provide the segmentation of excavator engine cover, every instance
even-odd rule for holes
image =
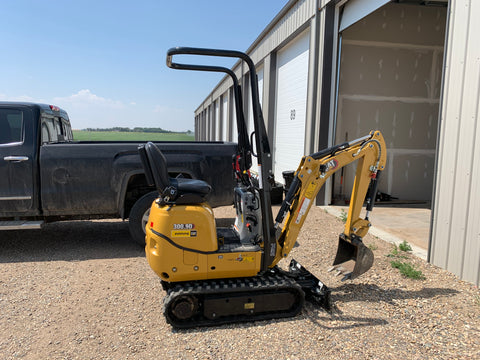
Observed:
[[[344,234],[340,234],[336,257],[333,264],[335,266],[352,260],[356,263],[353,269],[344,279],[353,279],[368,271],[371,267],[373,265],[374,257],[372,250],[365,246],[360,238],[352,234],[350,239]]]

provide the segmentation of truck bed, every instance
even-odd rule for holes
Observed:
[[[137,150],[138,145],[144,142],[104,142],[83,141],[67,143],[47,144],[41,146],[39,157],[40,165],[41,193],[43,212],[44,216],[91,214],[89,215],[117,214],[122,212],[122,201],[133,177],[143,174],[143,170]],[[231,161],[236,148],[236,143],[218,142],[155,142],[167,158],[169,173],[173,176],[180,174],[185,177],[204,180],[212,186],[212,191],[208,202],[214,207],[232,204],[233,200],[232,190],[234,185]]]

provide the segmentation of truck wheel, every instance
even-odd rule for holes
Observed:
[[[158,196],[158,192],[154,191],[144,195],[136,201],[132,208],[130,212],[129,219],[129,230],[133,240],[141,245],[145,246],[145,228],[148,221],[150,210],[152,203]]]

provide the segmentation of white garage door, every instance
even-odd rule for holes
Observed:
[[[339,32],[344,30],[370,14],[376,10],[391,1],[389,0],[351,0],[345,5],[340,24]]]
[[[222,112],[222,135],[221,140],[226,141],[228,140],[227,133],[227,129],[228,123],[227,125],[228,119],[228,93],[225,93],[222,98],[223,103]]]
[[[253,109],[251,93],[251,87],[249,87],[248,94],[248,125],[247,125],[249,136],[254,130],[253,113]],[[257,70],[258,86],[259,95],[259,99],[261,107],[262,107],[263,97],[263,74],[264,72],[262,67],[261,69]]]
[[[206,128],[206,139],[207,141],[211,141],[211,115],[212,111],[211,110],[211,106],[209,106],[207,111]]]
[[[215,115],[214,119],[215,123],[215,140],[221,140],[220,135],[221,137],[220,130],[220,104],[218,99],[215,103]]]
[[[249,136],[249,140],[251,134],[254,130],[253,107],[251,93],[251,87],[249,87],[248,96],[248,120],[247,127]],[[259,99],[261,108],[262,108],[263,96],[263,76],[264,72],[262,67],[261,69],[257,70],[258,87],[259,95]],[[251,170],[258,173],[258,164],[257,160],[254,156],[252,159],[252,165]],[[252,146],[255,153],[256,153],[255,141],[254,139]]]
[[[230,126],[231,124],[232,133],[231,131],[232,137],[232,142],[238,143],[238,138],[237,121],[236,110],[235,99],[233,93],[233,89],[230,94],[231,94],[230,101],[231,106],[229,110],[231,115]]]
[[[278,52],[277,59],[277,80],[275,126],[274,161],[275,181],[283,181],[282,172],[286,170],[296,170],[304,153],[304,148],[306,113],[309,54],[309,31],[307,30],[296,38],[286,47]]]

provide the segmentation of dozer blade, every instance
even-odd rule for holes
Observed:
[[[309,271],[295,260],[293,258],[289,265],[289,271],[285,273],[296,281],[302,288],[305,294],[305,299],[317,305],[323,307],[326,311],[330,310],[332,306],[331,301],[331,290]]]
[[[354,279],[366,272],[373,266],[374,256],[372,251],[364,245],[360,237],[353,235],[351,239],[349,239],[342,233],[339,238],[339,242],[335,259],[333,265],[335,266],[350,261],[354,261],[355,263],[353,270],[349,273],[345,274],[343,280],[350,279]]]

